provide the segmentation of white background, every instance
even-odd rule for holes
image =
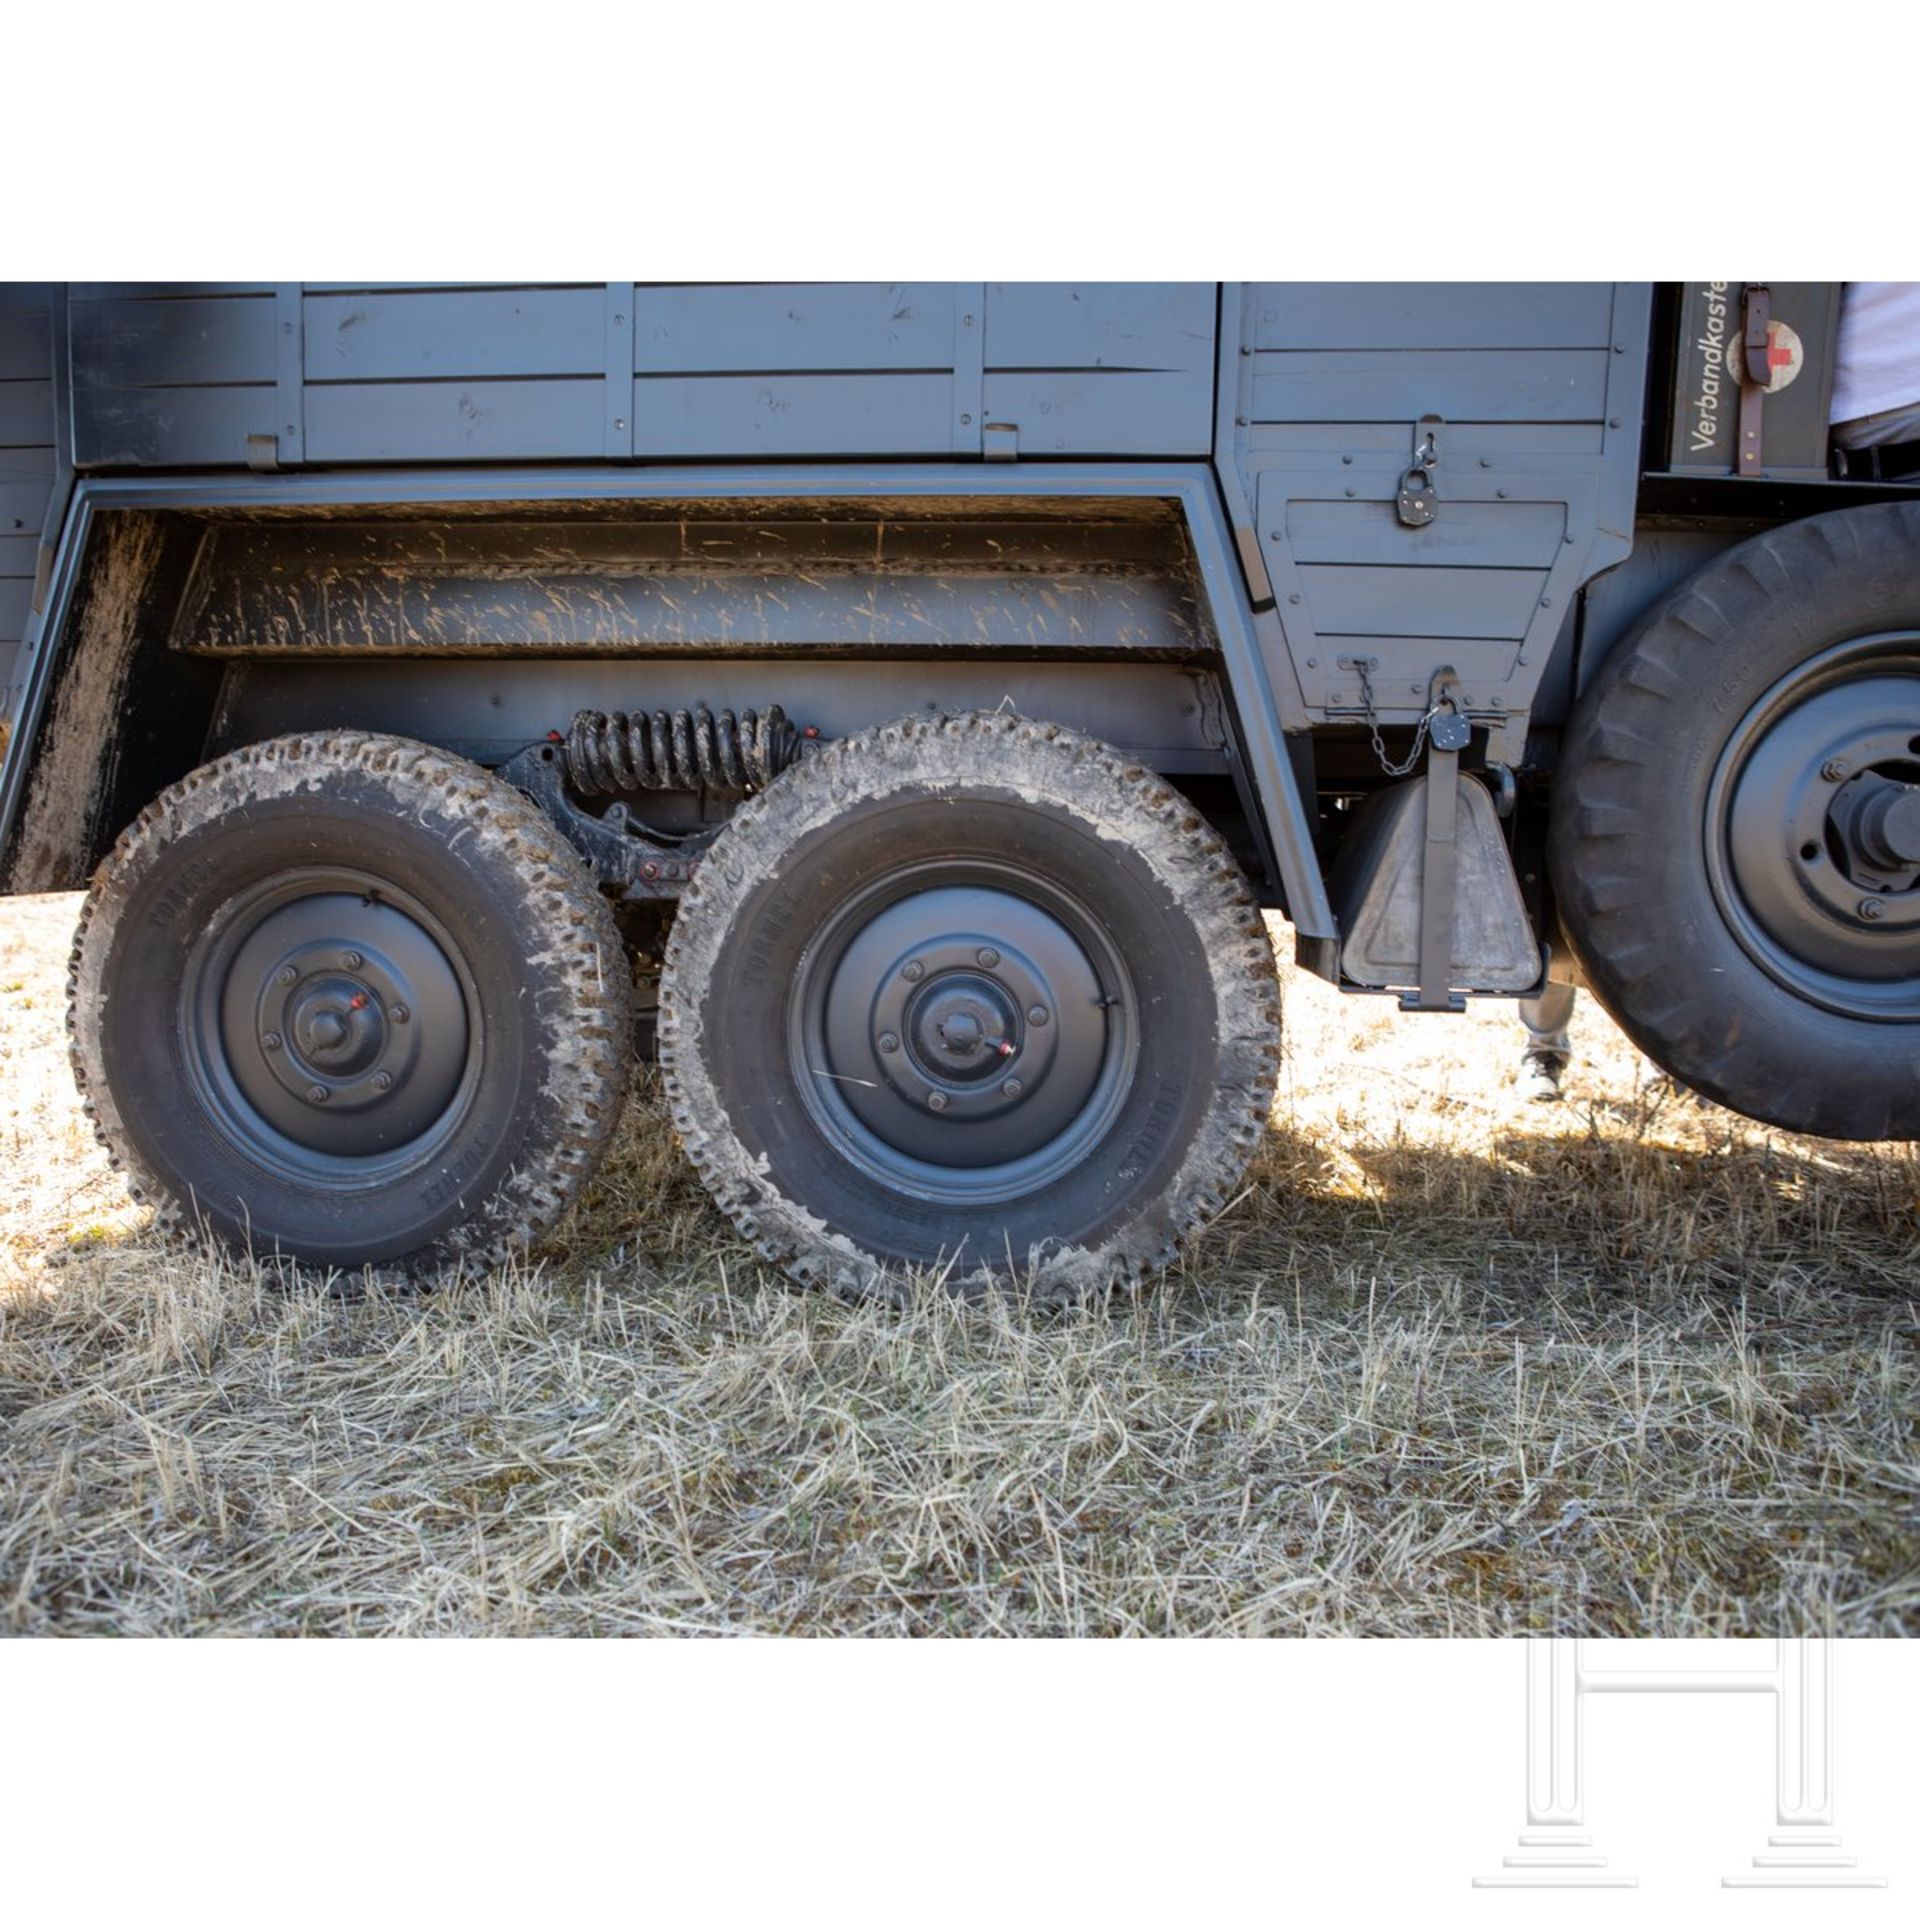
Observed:
[[[1590,1700],[1588,1822],[1611,1862],[1640,1876],[1634,1891],[1475,1891],[1523,1827],[1525,1649],[1517,1641],[1205,1644],[288,1646],[14,1648],[0,1779],[8,1911],[150,1914],[183,1899],[209,1915],[797,1914],[949,1916],[1464,1915],[1513,1920],[1614,1904],[1635,1916],[1884,1914],[1920,1912],[1920,1824],[1915,1815],[1920,1646],[1886,1641],[1841,1644],[1836,1657],[1838,1829],[1863,1870],[1890,1878],[1886,1891],[1724,1891],[1720,1875],[1745,1870],[1772,1825],[1772,1727],[1763,1698],[1603,1696]]]

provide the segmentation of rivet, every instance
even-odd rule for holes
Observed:
[[[1352,487],[1345,488],[1345,496],[1350,499],[1356,497],[1356,489]]]
[[[928,1095],[928,1106],[931,1111],[936,1112],[944,1111],[948,1104],[948,1097],[945,1093],[935,1090]]]
[[[882,1053],[891,1054],[898,1050],[899,1042],[897,1036],[890,1032],[880,1034],[878,1041],[878,1048]]]
[[[1028,1019],[1030,1024],[1036,1026],[1046,1026],[1050,1017],[1048,1010],[1045,1006],[1036,1004],[1028,1010]]]
[[[1481,456],[1478,463],[1482,469],[1490,469],[1493,463],[1490,457]]]
[[[1825,762],[1821,769],[1822,778],[1826,781],[1836,783],[1846,779],[1849,769],[1848,764],[1843,758],[1834,758]]]
[[[1317,670],[1319,663],[1317,658],[1309,658],[1306,661],[1306,666],[1311,670]]]
[[[1290,605],[1291,604],[1297,605],[1302,603],[1303,597],[1299,592],[1293,592],[1288,595]]]
[[[1343,465],[1350,466],[1353,464],[1353,456],[1349,454],[1342,454],[1341,459]]]
[[[1509,490],[1503,488],[1496,490],[1497,498],[1505,500],[1509,497]]]
[[[1877,921],[1884,917],[1886,910],[1885,901],[1875,895],[1861,898],[1857,906],[1857,911],[1862,920]]]
[[[972,417],[970,413],[963,412],[960,417],[960,421],[963,426],[972,424]]]
[[[393,1075],[384,1069],[374,1075],[372,1083],[376,1089],[384,1092],[393,1086]]]
[[[1546,608],[1551,607],[1552,603],[1551,597],[1543,595],[1540,600],[1541,607]]]
[[[347,970],[354,971],[360,970],[364,965],[364,956],[356,951],[348,951],[342,957],[342,963]]]
[[[280,1051],[284,1043],[281,1035],[276,1032],[270,1032],[263,1036],[262,1045],[267,1052],[275,1052]]]
[[[984,946],[977,951],[976,958],[980,966],[987,969],[993,969],[999,965],[1001,956],[997,949],[990,946]]]
[[[1003,1083],[1002,1090],[1003,1097],[1016,1098],[1023,1092],[1023,1084],[1018,1078],[1011,1078]]]
[[[280,967],[275,976],[276,983],[283,986],[290,986],[298,980],[298,972],[296,968],[290,965]]]
[[[325,1103],[329,1096],[328,1091],[324,1086],[314,1085],[309,1088],[306,1096],[309,1102],[316,1105]]]
[[[1236,426],[1244,427],[1249,423],[1246,415],[1240,415],[1236,417]]]
[[[1609,418],[1608,425],[1610,430],[1616,430],[1620,429],[1622,423],[1619,418]]]
[[[918,982],[924,975],[925,969],[923,964],[917,960],[911,960],[902,967],[902,975],[908,982]]]
[[[411,1019],[410,1010],[405,1003],[396,1002],[390,1010],[390,1017],[395,1024],[405,1024]]]
[[[613,422],[616,431],[624,431],[626,427],[626,422],[624,418],[616,418]]]

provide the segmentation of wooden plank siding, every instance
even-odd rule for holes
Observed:
[[[10,715],[15,698],[21,644],[29,617],[40,541],[52,489],[55,423],[52,381],[52,286],[36,283],[0,283],[0,716]]]
[[[1354,660],[1371,659],[1374,693],[1384,710],[1418,709],[1436,657],[1455,666],[1474,705],[1522,707],[1596,534],[1595,498],[1607,455],[1617,289],[1610,284],[1272,284],[1249,289],[1240,320],[1246,362],[1238,456],[1254,494],[1256,529],[1300,690],[1309,710],[1351,712],[1363,698]],[[1392,501],[1427,416],[1438,417],[1437,515],[1427,527],[1401,526]]]
[[[1216,292],[1212,284],[866,283],[305,286],[297,297],[262,282],[223,287],[92,285],[72,290],[77,463],[83,467],[243,465],[265,437],[282,463],[424,463],[510,460],[980,458],[988,424],[1013,426],[1022,457],[1202,456],[1210,449]],[[296,347],[297,378],[288,386],[288,349]]]

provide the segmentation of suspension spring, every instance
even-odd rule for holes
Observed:
[[[725,795],[760,790],[800,757],[801,735],[779,706],[714,713],[703,704],[689,710],[619,713],[585,710],[575,715],[565,741],[568,777],[578,792],[589,795],[623,792],[703,789]]]

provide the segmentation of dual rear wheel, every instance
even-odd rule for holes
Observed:
[[[1232,857],[1189,805],[1162,782],[1092,741],[1002,715],[900,725],[835,743],[741,809],[711,850],[677,917],[661,988],[661,1049],[675,1125],[722,1208],[769,1257],[799,1275],[862,1294],[1005,1285],[1063,1298],[1151,1274],[1234,1187],[1259,1140],[1277,1073],[1277,980],[1265,931]],[[214,762],[166,793],[128,830],[95,879],[75,948],[70,1017],[76,1072],[104,1142],[165,1219],[313,1267],[430,1267],[489,1259],[539,1238],[596,1166],[620,1110],[630,1056],[627,958],[592,877],[537,808],[487,773],[436,749],[374,735],[326,734],[275,740]]]

